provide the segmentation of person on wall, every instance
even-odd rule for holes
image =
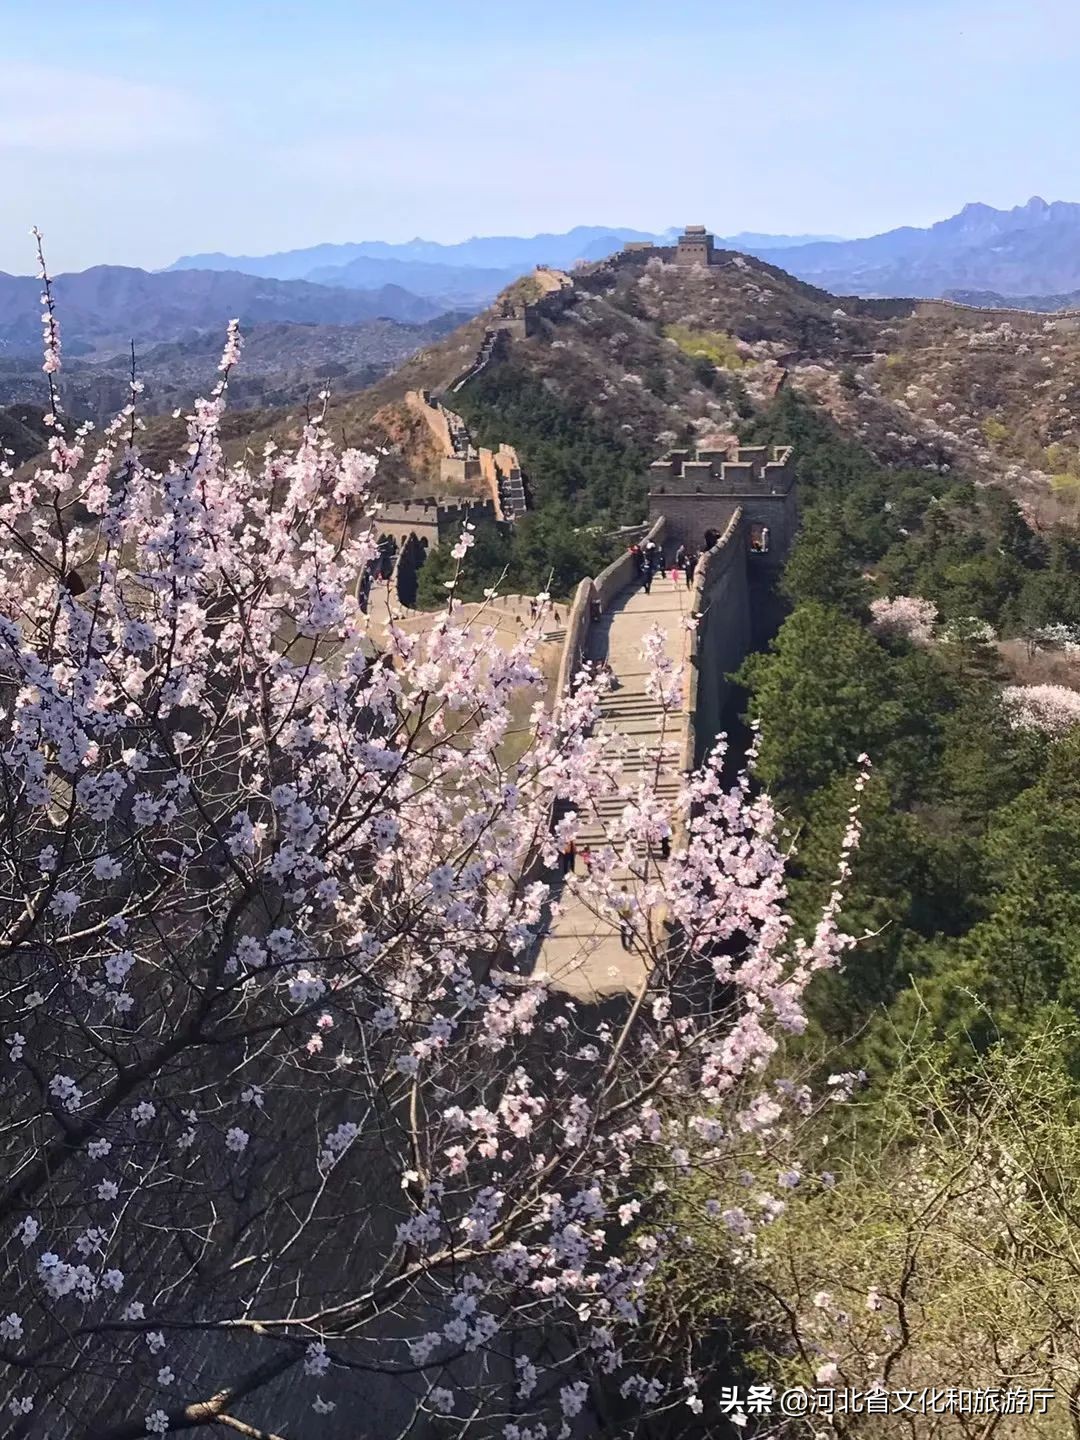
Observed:
[[[650,593],[653,575],[649,557],[647,552],[641,552],[639,559],[639,566],[643,587],[646,593]]]
[[[634,935],[632,919],[634,908],[634,902],[624,883],[615,898],[614,907],[619,925],[620,941],[623,949],[628,951],[632,949]]]

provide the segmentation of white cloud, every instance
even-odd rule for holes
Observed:
[[[29,62],[6,60],[0,63],[0,150],[126,154],[165,146],[203,142],[211,135],[210,115],[202,102],[178,89],[100,74]]]

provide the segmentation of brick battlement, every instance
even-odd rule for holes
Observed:
[[[694,494],[740,496],[786,494],[794,480],[791,462],[792,446],[765,447],[725,444],[717,447],[700,446],[693,452],[683,449],[673,450],[650,466],[650,494]]]

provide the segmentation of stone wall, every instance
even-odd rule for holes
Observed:
[[[484,480],[480,458],[473,456],[464,457],[444,454],[440,459],[440,468],[439,477],[441,482],[448,485],[478,485]]]
[[[921,318],[935,317],[956,320],[968,319],[994,323],[1007,323],[1018,329],[1039,330],[1048,321],[1053,323],[1056,328],[1074,330],[1080,327],[1080,310],[1072,309],[1053,311],[1035,311],[1016,308],[1001,308],[981,307],[943,299],[927,299],[914,302],[914,314]]]
[[[568,613],[562,654],[558,674],[555,699],[570,694],[573,677],[579,669],[586,651],[591,620],[591,608],[594,592],[592,578],[585,578],[580,583],[576,591]]]
[[[419,541],[428,541],[429,547],[434,548],[456,527],[466,522],[475,524],[495,520],[495,505],[490,499],[440,499],[432,497],[424,500],[384,503],[380,511],[372,517],[372,526],[378,536],[389,535],[401,543],[414,533]]]
[[[727,675],[738,668],[752,646],[751,610],[745,518],[740,507],[735,509],[717,543],[700,557],[695,573],[691,597],[691,613],[700,618],[691,638],[681,760],[681,768],[689,772],[699,762],[719,732],[731,688]]]
[[[741,507],[736,499],[699,494],[649,494],[649,520],[663,515],[667,521],[667,532],[669,539],[682,544],[692,551],[701,551],[704,547],[704,535],[709,528],[724,531],[733,514]]]

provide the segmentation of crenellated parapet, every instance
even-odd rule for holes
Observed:
[[[649,471],[651,486],[658,493],[702,493],[740,496],[752,493],[771,495],[788,493],[794,482],[791,446],[754,446],[722,441],[716,444],[700,445],[693,450],[673,449],[652,464]]]

